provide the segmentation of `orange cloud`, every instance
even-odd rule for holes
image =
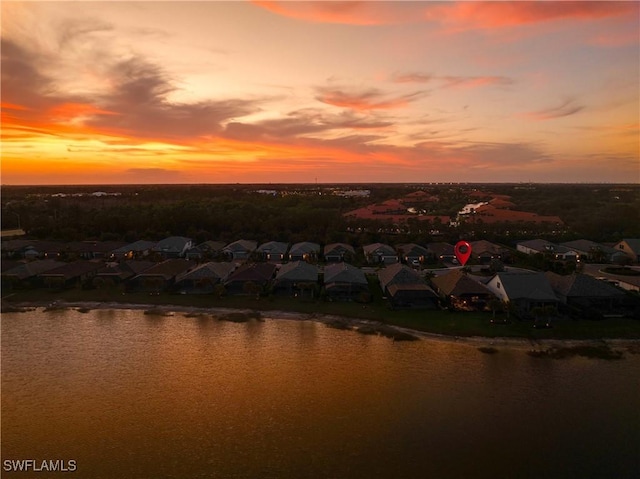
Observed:
[[[532,24],[566,19],[581,20],[594,20],[612,17],[620,17],[638,13],[638,5],[633,2],[579,1],[557,2],[522,1],[506,2],[472,2],[464,1],[434,6],[428,13],[428,18],[440,18],[443,23],[464,28],[489,29]]]
[[[567,99],[559,105],[541,110],[525,113],[524,116],[530,119],[537,120],[546,120],[564,117],[576,114],[584,110],[585,106],[579,104],[573,99]]]
[[[264,1],[255,0],[253,4],[279,15],[307,22],[361,25],[382,25],[424,22],[440,23],[460,29],[490,29],[540,23],[558,20],[592,20],[638,14],[638,5],[634,2],[580,1],[559,2],[555,1],[504,1],[414,2],[379,2],[375,1],[357,2],[310,2]]]
[[[316,97],[317,100],[327,104],[363,111],[372,110],[382,110],[402,108],[407,106],[412,102],[417,100],[425,95],[425,92],[420,91],[409,94],[397,96],[389,96],[377,89],[368,89],[360,92],[354,91],[349,92],[342,89],[323,87],[318,89],[319,94]]]

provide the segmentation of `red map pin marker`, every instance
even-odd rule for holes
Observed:
[[[455,245],[454,252],[456,257],[459,263],[463,266],[465,265],[471,255],[471,245],[466,241],[460,241]]]

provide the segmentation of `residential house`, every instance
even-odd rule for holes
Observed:
[[[109,288],[123,283],[128,280],[158,264],[154,262],[141,260],[129,260],[121,262],[110,262],[96,272],[96,274],[91,283],[95,288]]]
[[[326,262],[341,262],[353,260],[355,256],[355,252],[354,248],[350,245],[345,243],[332,243],[324,246],[324,258]]]
[[[490,279],[486,285],[488,289],[502,301],[514,304],[516,309],[522,312],[527,312],[536,307],[553,306],[557,305],[558,300],[548,280],[542,272],[499,272]]]
[[[327,299],[342,301],[357,301],[364,302],[372,300],[367,279],[363,270],[344,262],[328,264],[324,269],[324,286]]]
[[[70,257],[75,257],[89,260],[92,259],[109,259],[112,255],[112,251],[126,245],[126,242],[116,241],[101,242],[99,241],[79,241],[75,242],[67,243],[67,255]]]
[[[562,276],[552,272],[546,272],[545,275],[549,282],[553,290],[561,303],[575,306],[586,309],[594,309],[601,312],[610,311],[621,304],[626,295],[623,292],[606,282],[584,274],[575,273],[566,276]]]
[[[266,261],[277,262],[281,262],[285,260],[287,256],[286,255],[290,244],[276,241],[270,241],[265,243],[264,243],[257,248],[256,253],[257,257],[261,260]]]
[[[302,260],[312,262],[317,261],[320,250],[321,249],[319,244],[311,242],[300,242],[292,245],[289,254],[289,261],[300,261]]]
[[[278,271],[273,286],[273,290],[275,294],[282,294],[298,296],[315,296],[315,291],[318,285],[319,271],[317,266],[303,261],[295,261],[282,265]]]
[[[423,280],[418,273],[409,267],[400,263],[396,263],[387,266],[378,272],[378,276],[383,293],[385,294],[394,308],[414,308],[435,309],[438,305],[438,298],[436,294]]]
[[[39,275],[46,272],[65,265],[66,263],[58,261],[54,259],[46,259],[27,262],[21,262],[15,265],[11,268],[3,269],[1,274],[2,280],[2,289],[7,290],[21,288],[29,288],[42,286],[43,282]]]
[[[444,262],[457,263],[454,250],[454,246],[450,244],[442,242],[433,242],[427,244],[428,255],[432,260]]]
[[[250,255],[256,250],[257,246],[257,242],[250,240],[238,240],[231,243],[224,247],[222,251],[229,259],[233,261],[238,260],[245,260],[249,259]]]
[[[195,263],[185,259],[179,258],[173,258],[158,263],[127,281],[126,286],[127,291],[134,292],[139,292],[158,293],[172,289],[177,276],[195,266]]]
[[[449,272],[432,278],[431,282],[435,289],[443,299],[447,299],[452,308],[456,310],[467,311],[482,311],[487,309],[489,301],[496,296],[489,289],[479,282],[473,279],[460,269],[454,269]]]
[[[236,269],[223,283],[228,294],[252,294],[258,291],[263,291],[272,279],[276,270],[276,266],[274,263],[267,262],[263,263],[246,263]]]
[[[185,294],[208,294],[213,293],[216,285],[225,281],[236,268],[236,264],[232,262],[207,262],[177,275],[174,288],[176,291]]]
[[[485,240],[476,241],[470,242],[472,257],[476,259],[480,265],[489,265],[492,260],[499,260],[507,263],[510,259],[510,250],[507,248]]]
[[[390,245],[379,243],[375,243],[363,246],[364,253],[367,263],[372,264],[390,264],[398,262],[398,257],[395,250]]]
[[[187,251],[193,247],[193,241],[189,238],[178,236],[171,236],[160,241],[152,248],[152,252],[158,254],[164,259],[177,258],[184,258]]]
[[[45,286],[51,289],[63,289],[81,286],[88,285],[99,269],[103,267],[103,263],[92,261],[80,260],[65,264],[54,269],[48,270],[39,274]]]
[[[225,245],[224,242],[210,240],[199,244],[188,250],[185,254],[185,258],[194,261],[210,261],[220,256]]]
[[[624,239],[617,243],[614,247],[615,250],[624,253],[634,263],[640,263],[640,239],[635,238],[633,239]]]
[[[534,254],[540,254],[547,255],[556,260],[575,261],[579,260],[579,254],[575,251],[564,246],[558,245],[542,239],[534,239],[532,240],[522,241],[517,243],[516,249],[519,251],[529,255]]]
[[[613,257],[617,250],[611,247],[585,239],[576,240],[562,243],[560,245],[578,253],[581,259],[585,259],[591,262],[598,263],[608,263],[612,261]]]
[[[401,244],[396,246],[396,251],[399,258],[404,262],[413,266],[418,266],[426,261],[429,254],[428,250],[424,247],[413,243],[408,243],[406,244]]]
[[[157,242],[147,241],[143,240],[137,241],[115,249],[111,251],[111,257],[114,259],[123,259],[130,260],[143,258],[148,256],[153,248],[156,246]]]

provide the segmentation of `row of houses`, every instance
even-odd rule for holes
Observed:
[[[144,260],[131,260],[105,263],[98,260],[81,260],[69,263],[48,259],[27,262],[2,272],[2,289],[44,287],[52,289],[75,287],[113,288],[122,286],[126,292],[232,295],[259,295],[267,293],[287,296],[316,298],[320,295],[332,301],[370,301],[374,292],[364,270],[345,262],[336,262],[320,267],[302,260],[281,264],[269,262],[214,262],[198,263],[182,258],[172,258],[158,263]],[[583,309],[591,308],[605,313],[619,309],[626,297],[624,293],[607,283],[587,275],[577,274],[561,276],[551,272],[543,273],[520,270],[498,273],[491,277],[475,276],[457,268],[427,280],[414,269],[399,262],[377,269],[376,277],[383,295],[393,308],[435,309],[446,305],[454,310],[479,311],[492,309],[496,302],[510,305],[515,312],[526,313],[535,308],[565,304]]]

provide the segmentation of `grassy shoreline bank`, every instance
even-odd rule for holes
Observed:
[[[46,306],[52,303],[83,304],[85,308],[91,303],[97,303],[90,309],[97,309],[102,303],[135,306],[210,310],[251,310],[263,313],[274,312],[290,315],[303,315],[310,318],[343,318],[348,321],[369,321],[406,330],[452,338],[463,338],[512,339],[534,343],[540,340],[604,340],[611,339],[640,340],[640,321],[622,318],[608,319],[600,321],[578,320],[557,320],[551,329],[535,329],[530,321],[514,320],[507,324],[491,324],[492,313],[436,311],[406,311],[389,309],[385,303],[380,301],[365,304],[318,301],[284,297],[264,297],[260,298],[232,296],[217,298],[210,295],[185,295],[133,293],[125,294],[117,290],[85,290],[74,289],[62,291],[28,290],[15,291],[2,298],[3,311],[10,311],[11,306]]]

